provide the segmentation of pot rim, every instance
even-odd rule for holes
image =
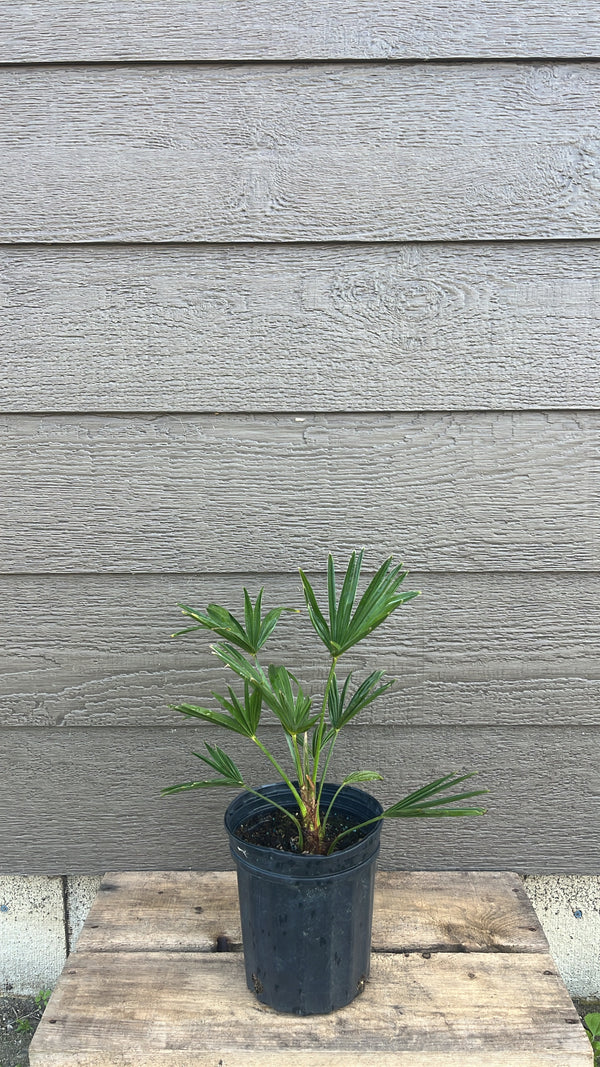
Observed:
[[[335,811],[344,794],[350,794],[359,802],[364,797],[380,809],[371,816],[378,819],[365,829],[364,835],[352,845],[330,855],[320,855],[312,853],[297,853],[276,849],[270,846],[253,844],[249,847],[260,855],[272,855],[291,857],[299,863],[308,861],[330,863],[333,857],[343,857],[349,860],[367,843],[370,837],[380,832],[382,820],[376,816],[383,814],[383,806],[369,791],[358,789],[351,784],[343,787],[332,810]],[[263,799],[246,790],[242,790],[230,802],[224,814],[224,824],[228,835],[248,847],[247,843],[235,834],[239,820],[235,827],[231,826],[231,809],[244,797],[254,798],[258,803]],[[267,783],[256,787],[256,792],[263,792],[267,790],[280,789],[292,796],[284,781]],[[329,801],[340,787],[340,783],[324,782],[323,795],[329,794]],[[266,811],[271,807],[268,800],[263,800],[263,806]],[[282,801],[282,807],[287,806]],[[296,787],[298,782],[294,781]]]

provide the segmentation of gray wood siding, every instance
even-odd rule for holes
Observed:
[[[242,585],[265,586],[268,600],[299,605],[298,564],[321,581],[325,557],[365,546],[369,569],[390,551],[404,559],[421,596],[347,659],[359,673],[385,666],[399,684],[347,731],[347,759],[386,773],[378,793],[390,801],[430,778],[457,768],[478,769],[491,794],[485,819],[386,826],[382,863],[389,868],[482,868],[596,874],[600,840],[599,469],[600,14],[591,0],[566,5],[402,0],[391,12],[385,0],[300,0],[293,11],[281,0],[196,3],[122,0],[58,1],[50,6],[0,2],[0,492],[0,594],[3,602],[0,652],[0,872],[47,873],[231,866],[221,827],[225,792],[160,799],[160,787],[197,774],[197,737],[218,741],[260,781],[270,774],[237,738],[183,722],[168,705],[203,701],[222,677],[204,637],[169,638],[180,622],[176,601],[238,603]],[[323,674],[306,620],[284,620],[271,648],[318,694]]]
[[[597,408],[600,403],[600,254],[596,242],[485,243],[481,244],[194,246],[0,247],[0,295],[3,324],[0,345],[5,361],[0,394],[2,411],[240,411],[337,411],[508,408]]]
[[[11,854],[14,871],[60,873],[68,865],[74,874],[106,865],[111,870],[127,870],[135,857],[137,869],[216,869],[232,866],[221,820],[225,806],[234,793],[224,790],[162,799],[158,793],[163,785],[194,778],[201,766],[191,753],[195,743],[191,729],[16,729],[9,730],[0,753],[0,776],[3,783],[2,820],[11,827]],[[386,782],[376,783],[376,793],[388,804],[444,770],[465,766],[480,769],[480,779],[492,790],[485,818],[457,820],[400,821],[384,826],[381,866],[402,869],[502,869],[538,871],[597,873],[597,856],[592,847],[582,851],[577,827],[585,827],[586,841],[594,841],[595,827],[590,820],[592,805],[600,792],[600,769],[590,765],[590,747],[594,735],[588,727],[465,727],[355,728],[345,744],[345,753],[360,752],[363,766],[387,767]],[[255,782],[270,778],[270,772],[233,733],[226,749]],[[266,743],[275,742],[279,734],[265,729]]]
[[[548,726],[600,724],[600,664],[596,655],[600,616],[600,577],[588,574],[572,575],[558,583],[555,574],[433,573],[411,572],[405,585],[423,593],[370,638],[349,653],[340,670],[367,673],[380,667],[398,680],[394,689],[364,711],[361,720],[379,725]],[[176,605],[177,601],[200,607],[213,599],[230,605],[237,615],[241,607],[241,577],[236,575],[71,575],[3,577],[0,582],[5,634],[0,659],[0,723],[4,726],[133,727],[187,725],[168,705],[179,702],[206,703],[209,692],[222,686],[226,673],[209,651],[210,635],[198,633],[172,639],[170,634],[186,624]],[[268,645],[269,660],[286,663],[317,694],[324,681],[317,640],[304,615],[284,618]],[[266,604],[304,605],[298,575],[248,574],[243,577],[253,596],[264,585]]]
[[[293,5],[293,18],[287,0],[238,0],[234,3],[210,0],[194,5],[185,0],[145,0],[142,19],[138,0],[56,0],[50,5],[4,1],[0,5],[4,59],[12,62],[49,61],[145,60],[300,59],[359,59],[465,57],[596,57],[600,51],[600,18],[595,0],[571,0],[562,6],[542,0],[493,0],[465,0],[458,6],[454,0],[433,0],[425,8],[420,0],[364,0],[300,0]]]
[[[596,62],[571,65],[546,63],[263,65],[108,65],[56,67],[13,67],[0,70],[0,111],[4,117],[0,146],[0,240],[11,242],[152,241],[444,240],[599,237],[598,178],[600,79]]]
[[[596,563],[600,488],[596,476],[600,447],[600,414],[534,413],[510,414],[476,413],[420,415],[211,416],[113,417],[92,416],[0,417],[0,444],[7,497],[5,530],[0,532],[0,565],[6,572],[149,571],[288,571],[298,565],[314,570],[324,565],[330,544],[346,555],[364,545],[373,563],[380,559],[383,545],[415,569],[555,571],[593,569]]]

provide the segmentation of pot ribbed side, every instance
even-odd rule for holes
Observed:
[[[331,856],[304,856],[248,844],[235,836],[236,827],[259,811],[269,811],[269,804],[249,794],[242,794],[228,807],[224,821],[229,834],[231,853],[236,862],[247,982],[260,1001],[279,1011],[303,1015],[328,1013],[347,1004],[362,991],[369,975],[374,880],[380,835],[380,821],[372,825],[360,842]],[[361,790],[346,786],[336,801],[335,810],[351,815],[358,823],[380,815],[383,809],[377,800]],[[295,802],[284,783],[260,787],[260,792],[293,809]],[[338,788],[335,784],[324,785],[322,801],[327,806]]]

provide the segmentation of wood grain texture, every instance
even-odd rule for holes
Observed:
[[[169,706],[178,702],[212,704],[208,693],[223,686],[226,674],[209,651],[210,634],[193,634],[173,640],[170,635],[184,624],[177,601],[202,609],[213,600],[240,614],[242,584],[255,596],[264,585],[266,607],[281,604],[305,609],[301,616],[283,617],[265,649],[264,661],[285,662],[313,695],[322,692],[323,664],[316,638],[308,622],[298,576],[292,575],[202,576],[24,576],[0,578],[0,598],[3,604],[3,641],[0,653],[0,722],[4,726],[173,726],[185,723]],[[362,713],[361,721],[392,725],[561,725],[600,725],[600,675],[596,652],[600,618],[600,577],[596,574],[570,574],[560,578],[560,612],[557,608],[557,580],[555,574],[440,574],[411,572],[405,583],[423,594],[343,658],[340,671],[357,670],[357,679],[380,667],[399,680],[394,688]],[[313,577],[320,596],[324,596],[322,574]]]
[[[458,570],[597,570],[600,487],[596,476],[600,438],[598,414],[501,414],[262,417],[208,416],[121,418],[95,416],[3,417],[0,422],[6,524],[0,534],[0,568],[5,572],[133,571],[289,572],[299,566],[321,568],[329,550],[343,557],[361,545],[375,561],[391,551],[413,569]]]
[[[505,1050],[498,1054],[486,1052],[485,1067],[592,1067],[590,1054],[581,1043],[581,1052],[570,1052],[566,1060],[564,1049],[557,1053],[543,1049],[532,1052],[521,1049],[517,1052]],[[97,1051],[86,1053],[79,1051],[72,1054],[59,1052],[38,1052],[39,1046],[37,1042],[29,1048],[32,1067],[140,1067],[138,1051],[120,1053],[118,1061],[111,1060],[110,1054]],[[352,1067],[423,1067],[431,1067],[431,1052],[396,1052],[389,1054],[377,1052],[375,1061],[371,1052],[352,1051]],[[348,1067],[348,1051],[328,1051],[326,1064],[321,1051],[286,1049],[285,1059],[286,1067]],[[245,1049],[239,1053],[226,1052],[226,1059],[220,1058],[224,1067],[281,1067],[281,1052]],[[481,1056],[479,1052],[461,1051],[435,1052],[435,1062],[443,1067],[481,1067]],[[152,1067],[188,1067],[191,1062],[188,1050],[182,1052],[163,1048],[152,1063]],[[211,1052],[205,1060],[194,1060],[195,1067],[213,1067],[215,1054]]]
[[[467,951],[472,952],[548,952],[548,944],[519,877],[509,872],[444,872],[377,872],[372,937],[373,952]],[[168,872],[111,872],[105,875],[78,942],[78,951],[149,951],[186,951],[201,952],[230,951],[242,951],[236,872]]]
[[[0,178],[4,192],[0,212],[0,239],[7,242],[129,240],[154,241],[455,240],[491,238],[579,238],[600,236],[597,171],[600,147],[597,119],[600,96],[597,65],[590,64],[349,64],[306,66],[118,66],[7,68],[0,73],[0,107],[5,117],[0,145]]]
[[[1,363],[0,411],[298,411],[598,407],[600,392],[600,313],[599,252],[596,243],[369,246],[153,247],[0,248]]]
[[[8,873],[87,873],[124,869],[226,869],[232,867],[221,819],[231,794],[226,790],[161,798],[160,787],[195,778],[199,770],[189,729],[5,729],[0,761],[0,869]],[[379,770],[386,776],[376,792],[387,805],[429,780],[459,768],[480,770],[479,782],[490,790],[485,817],[466,819],[394,822],[384,827],[381,868],[514,870],[533,873],[595,873],[600,821],[600,768],[597,727],[481,727],[356,727],[339,747],[331,779],[357,766]],[[232,734],[225,749],[242,768],[251,784],[272,778],[242,740]],[[264,740],[284,757],[278,730],[265,727]]]
[[[401,0],[391,9],[385,0],[328,0],[326,6],[316,0],[302,0],[294,5],[293,18],[285,0],[239,0],[233,5],[207,0],[200,5],[178,0],[145,0],[142,19],[137,0],[88,0],[83,6],[75,0],[58,0],[41,11],[35,3],[0,3],[4,61],[19,62],[88,60],[170,60],[382,58],[596,56],[600,55],[600,20],[593,0],[573,0],[563,9],[543,0],[528,0],[526,8],[516,0],[504,0],[491,5],[482,0],[467,0],[458,7],[450,0],[435,0],[424,9],[419,0]]]
[[[415,1065],[414,1052],[436,1058],[439,1051],[455,1057],[458,1048],[488,1064],[487,1053],[562,1051],[564,1067],[592,1063],[590,1045],[550,956],[542,954],[428,954],[374,954],[370,978],[362,995],[339,1012],[307,1019],[279,1014],[259,1004],[246,988],[242,960],[239,954],[217,953],[76,953],[72,968],[67,967],[35,1039],[33,1065],[123,1065],[124,1054],[148,1065],[173,1064],[184,1051],[193,1067],[213,1067],[218,1055],[228,1067],[241,1067],[258,1062],[257,1053],[281,1053],[307,1051],[323,1067],[330,1067],[329,1052],[346,1052],[346,1062],[381,1063]]]

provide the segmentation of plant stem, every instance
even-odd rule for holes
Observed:
[[[351,827],[339,834],[333,841],[328,850],[327,855],[330,855],[338,841],[343,837],[352,832],[379,821],[384,818],[385,813],[382,814],[357,825]]]
[[[299,841],[299,847],[302,852],[304,845],[304,841],[302,827],[300,821],[287,809],[270,798],[259,792],[247,786],[244,786],[246,791],[258,797],[283,812],[286,816],[290,818],[295,825],[298,831]]]
[[[317,727],[318,733],[318,743],[317,743],[312,777],[315,784],[318,779],[318,770],[325,720],[329,692],[334,675],[338,657],[333,656],[332,661],[326,684],[319,723]]]
[[[298,804],[301,814],[305,815],[305,806],[302,798],[285,772],[274,757],[256,735],[253,735],[251,739],[269,760],[275,768],[280,776],[288,786]]]
[[[326,779],[327,772],[331,758],[333,750],[339,734],[339,730],[336,730],[329,749],[326,759],[319,788],[317,803],[320,806],[322,792]],[[330,808],[329,807],[323,824],[323,829],[325,829],[325,825],[328,817]]]
[[[299,782],[301,789],[305,778],[305,773],[298,745],[296,734],[291,734],[295,758],[296,768]]]
[[[332,809],[337,798],[339,794],[346,785],[342,783],[333,796],[331,801],[328,807],[322,824],[323,828],[324,832]]]
[[[308,733],[309,732],[305,731],[303,737],[302,769],[304,778],[308,775],[309,769],[309,750]]]

